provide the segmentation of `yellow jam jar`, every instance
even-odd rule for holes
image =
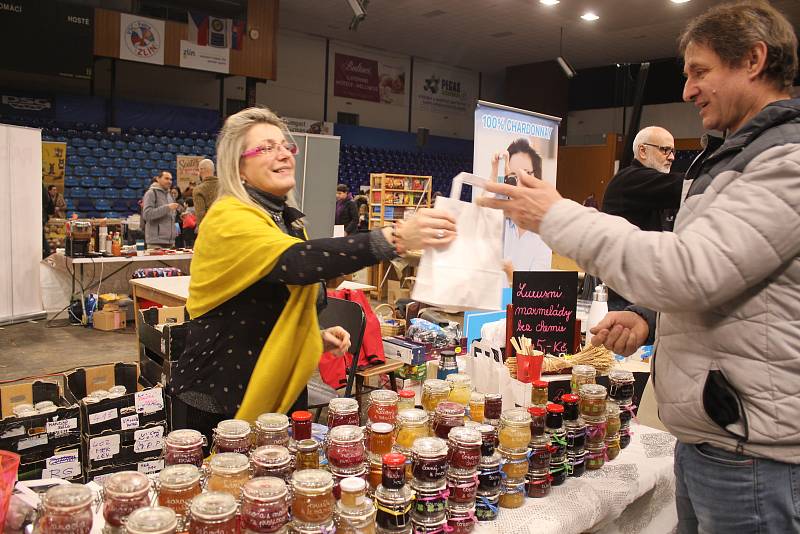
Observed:
[[[470,397],[469,406],[469,416],[471,420],[480,423],[484,422],[485,394],[478,392],[472,392]]]
[[[429,436],[429,419],[427,413],[421,409],[411,408],[399,412],[397,418],[397,433],[395,441],[395,445],[405,450],[410,451],[415,440],[421,438]]]
[[[466,407],[469,403],[472,391],[471,378],[470,376],[465,374],[455,373],[447,376],[446,380],[450,385],[451,388],[447,399]]]
[[[505,411],[501,414],[499,434],[499,446],[506,451],[515,452],[521,452],[526,451],[531,438],[531,417],[525,408],[512,408]]]
[[[423,409],[430,414],[434,413],[439,403],[447,400],[450,392],[450,384],[449,384],[443,380],[435,379],[429,379],[424,382],[423,385],[422,401]]]

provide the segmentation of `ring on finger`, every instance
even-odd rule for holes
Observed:
[[[439,230],[436,235],[436,238],[439,239],[443,239],[445,235],[445,234],[444,230]]]

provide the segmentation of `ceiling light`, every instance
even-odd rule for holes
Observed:
[[[690,1],[691,0],[671,0],[672,3],[679,4],[686,3]]]
[[[557,4],[560,3],[560,0],[539,0],[541,4],[548,6],[552,6]]]
[[[592,12],[586,12],[585,14],[581,15],[581,19],[592,22],[598,20],[600,16],[598,16]]]

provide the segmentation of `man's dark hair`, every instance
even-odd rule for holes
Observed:
[[[529,155],[532,162],[533,175],[540,180],[542,179],[542,159],[530,144],[528,140],[524,138],[519,138],[510,144],[507,150],[509,154],[509,157],[517,153],[523,153]]]
[[[52,189],[56,189],[57,191],[57,186],[53,185],[49,185],[47,189],[49,193]]]
[[[349,193],[349,187],[345,184],[338,184],[337,187],[337,192],[340,192]]]

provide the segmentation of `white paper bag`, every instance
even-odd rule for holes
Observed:
[[[502,247],[503,215],[501,211],[481,207],[473,203],[459,201],[461,181],[457,176],[453,181],[451,198],[439,196],[434,207],[449,211],[456,218],[457,238],[445,249],[426,249],[421,259],[412,295],[414,300],[450,309],[467,310],[471,309],[488,310],[501,310],[502,291],[507,281],[503,266]]]

